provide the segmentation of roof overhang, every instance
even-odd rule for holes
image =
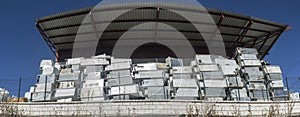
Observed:
[[[190,24],[191,22],[171,15],[167,13],[167,9],[160,9],[160,13],[156,11],[163,6],[182,11],[196,13],[201,11],[197,6],[181,5],[170,3],[160,3],[159,5],[155,3],[144,2],[142,3],[135,3],[117,4],[100,6],[96,8],[89,8],[81,9],[49,16],[43,18],[37,19],[37,23],[36,25],[43,37],[45,41],[59,61],[63,61],[64,59],[72,57],[72,52],[76,36],[86,35],[95,36],[99,33],[104,33],[100,38],[105,41],[101,42],[102,46],[96,54],[100,54],[104,53],[111,54],[112,49],[122,34],[127,31],[131,25],[136,24],[136,22],[162,22],[171,25],[178,26],[176,29],[186,36],[194,48],[197,54],[208,54],[205,46],[205,42],[201,42],[201,34],[192,28]],[[215,24],[209,24],[205,22],[195,22],[199,24],[210,25],[217,25],[218,29],[219,29],[223,39],[227,54],[230,58],[234,56],[234,49],[237,47],[243,47],[256,48],[259,53],[259,58],[264,58],[268,53],[271,48],[281,35],[282,33],[290,28],[288,25],[281,24],[253,17],[232,13],[214,9],[207,8],[208,12],[214,20]],[[129,14],[124,18],[115,19],[112,21],[105,19],[93,18],[96,14],[108,15],[104,17],[110,17],[113,13],[127,10],[138,6],[140,9],[135,9],[136,13],[143,13],[147,15],[146,17],[133,13]],[[110,27],[105,30],[97,30],[97,28],[106,23],[111,23]],[[91,27],[83,32],[78,32],[79,26]],[[87,38],[83,43],[89,42],[93,43],[97,40],[90,40]],[[161,30],[154,29],[146,31],[165,31]],[[148,45],[150,50],[152,46]],[[87,46],[82,48],[89,48]],[[152,36],[147,38],[153,38]]]

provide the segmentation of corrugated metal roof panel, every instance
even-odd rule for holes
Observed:
[[[240,19],[229,17],[224,17],[224,19],[222,23],[224,25],[229,25],[234,26],[245,27],[245,25],[246,25],[248,21],[246,20]]]
[[[121,34],[134,27],[135,31],[144,31],[148,29],[153,31],[145,33],[129,32],[129,38],[140,38],[145,39],[153,37],[156,31],[160,32],[157,38],[169,38],[180,39],[183,38],[177,35],[179,34],[171,32],[175,30],[182,31],[181,34],[186,36],[193,45],[206,44],[203,40],[197,40],[204,38],[201,36],[209,36],[214,30],[216,26],[211,24],[218,24],[221,20],[220,30],[227,49],[232,49],[237,46],[245,46],[247,47],[253,45],[257,49],[261,49],[262,57],[266,54],[277,39],[278,35],[273,38],[268,38],[268,31],[271,35],[274,33],[281,33],[286,29],[287,25],[272,22],[261,19],[214,9],[205,9],[211,14],[211,18],[205,17],[205,10],[197,6],[193,6],[170,3],[152,2],[139,2],[135,3],[115,4],[99,6],[93,8],[86,8],[58,14],[38,19],[37,23],[41,28],[45,35],[54,45],[58,50],[67,49],[71,49],[73,48],[72,44],[75,39],[80,24],[84,21],[78,36],[83,41],[88,41],[97,39],[95,32],[100,33],[98,32],[109,31],[103,34],[101,39],[113,39],[113,42],[104,42],[114,45],[115,40],[119,38]],[[166,25],[145,25],[145,23],[151,22],[155,22],[157,21]],[[134,11],[126,13],[126,16],[122,13],[135,9]],[[198,34],[195,27],[201,27]],[[251,27],[247,27],[250,21],[252,21]],[[124,15],[118,17],[119,12],[120,13]],[[191,19],[187,21],[186,17],[190,17]],[[89,14],[92,9],[92,16]],[[221,16],[225,16],[223,20],[221,18]],[[172,30],[170,32],[166,32],[166,30]],[[255,38],[260,39],[256,42]],[[109,26],[105,30],[105,26]],[[263,40],[267,40],[265,44]],[[94,22],[90,19],[93,18]],[[159,7],[159,13],[157,7]],[[199,18],[203,18],[200,21]],[[213,22],[210,21],[212,18]],[[109,25],[112,21],[113,23]],[[258,44],[253,44],[255,42]]]
[[[282,30],[282,28],[281,27],[271,26],[273,25],[268,25],[260,23],[254,22],[251,27],[253,29],[261,29],[271,32],[275,30]]]
[[[249,36],[258,37],[262,35],[266,34],[268,33],[256,31],[249,30],[246,35],[247,36]]]
[[[232,34],[239,35],[241,31],[241,29],[234,28],[228,27],[220,27],[220,32],[223,33]]]
[[[70,17],[63,18],[57,19],[52,20],[39,23],[39,25],[43,28],[41,29],[45,30],[53,28],[61,27],[66,26],[70,26],[76,24],[81,24],[84,19],[86,16],[86,14],[82,14],[84,15],[78,15]]]

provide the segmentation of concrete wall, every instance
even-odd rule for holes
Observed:
[[[209,114],[213,116],[215,115],[234,116],[265,116],[275,114],[272,116],[278,115],[282,116],[295,115],[300,115],[300,102],[214,102],[192,101],[157,101],[144,100],[142,101],[114,101],[92,102],[85,103],[81,102],[61,103],[20,103],[1,103],[0,109],[0,113],[8,113],[13,112],[19,115],[26,116],[134,116],[157,115],[175,116],[184,115],[207,115]],[[10,106],[12,111],[8,112],[4,112],[5,108],[9,108]]]

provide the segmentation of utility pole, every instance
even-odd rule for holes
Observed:
[[[286,99],[290,100],[290,92],[288,83],[288,79],[287,76],[285,77],[287,88],[288,94],[288,98]]]
[[[22,80],[20,76],[19,82],[18,93],[18,97],[17,102],[21,101],[18,99],[20,99],[20,95],[21,85]]]

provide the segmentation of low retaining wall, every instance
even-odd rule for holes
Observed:
[[[1,103],[0,110],[0,114],[12,114],[24,116],[143,116],[150,115],[169,116],[192,115],[204,115],[217,116],[221,115],[226,116],[266,116],[270,115],[273,116],[277,115],[282,116],[293,116],[300,115],[300,101],[292,102],[217,102],[195,101],[167,101],[149,100],[135,101],[129,100],[131,101],[114,101],[92,102],[81,102],[59,103],[55,102],[43,103]]]

